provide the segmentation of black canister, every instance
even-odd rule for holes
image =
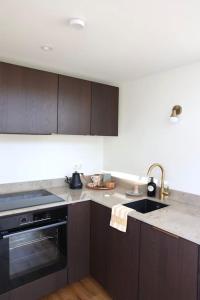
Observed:
[[[152,177],[150,177],[150,180],[147,186],[147,196],[151,197],[155,197],[156,195],[156,183],[154,182],[154,178]]]

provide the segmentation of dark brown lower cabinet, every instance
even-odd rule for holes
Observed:
[[[113,300],[137,300],[138,292],[139,252],[140,223],[132,218],[129,218],[128,223],[128,228],[126,234],[112,228],[109,226],[111,213],[111,209],[108,208],[93,202],[91,204],[91,254],[91,274],[110,294]]]
[[[184,300],[197,300],[198,260],[198,245],[172,235],[146,224],[141,224],[141,237],[140,260],[140,275],[139,294],[140,292],[139,300],[175,300],[179,299]]]
[[[91,274],[103,287],[107,289],[107,266],[108,268],[107,262],[108,240],[108,234],[111,211],[110,209],[100,204],[91,201],[91,229],[90,252],[90,270]]]
[[[109,292],[113,300],[200,300],[200,289],[198,293],[200,276],[199,272],[200,266],[199,246],[193,243],[136,220],[130,217],[128,219],[128,226],[126,234],[110,227],[110,223],[111,209],[92,201],[86,201],[68,205],[68,264],[66,269],[54,273],[24,285],[18,288],[0,296],[0,300],[19,300],[23,299],[38,300],[43,296],[52,292],[59,288],[63,287],[67,282],[67,276],[69,283],[77,281],[90,274]]]
[[[89,269],[90,263],[89,264],[90,257],[90,200],[89,201],[77,203],[68,205],[68,238],[67,236],[68,244],[68,259],[67,257],[68,263],[68,282],[71,283],[79,280],[89,275],[91,270]]]
[[[129,216],[128,221],[127,233],[122,232],[110,227],[108,237],[108,245],[107,268],[107,289],[111,296],[113,300],[138,300],[138,285],[139,263],[139,257],[140,235],[140,222],[130,217]]]

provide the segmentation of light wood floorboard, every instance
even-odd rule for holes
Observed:
[[[42,298],[41,300],[112,300],[106,292],[93,278],[89,277],[88,277],[78,282],[74,283],[63,288],[47,296]]]

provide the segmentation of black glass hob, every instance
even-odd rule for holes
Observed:
[[[54,203],[59,202],[65,201],[57,196],[45,190],[41,189],[41,190],[28,191],[24,192],[20,192],[5,194],[0,194],[0,212],[4,211],[30,207],[35,206]]]

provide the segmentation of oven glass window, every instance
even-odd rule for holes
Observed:
[[[51,228],[47,229],[30,232],[25,232],[9,238],[9,253],[10,261],[9,266],[10,278],[14,279],[17,277],[22,276],[53,264],[59,259],[59,232],[58,228]]]

